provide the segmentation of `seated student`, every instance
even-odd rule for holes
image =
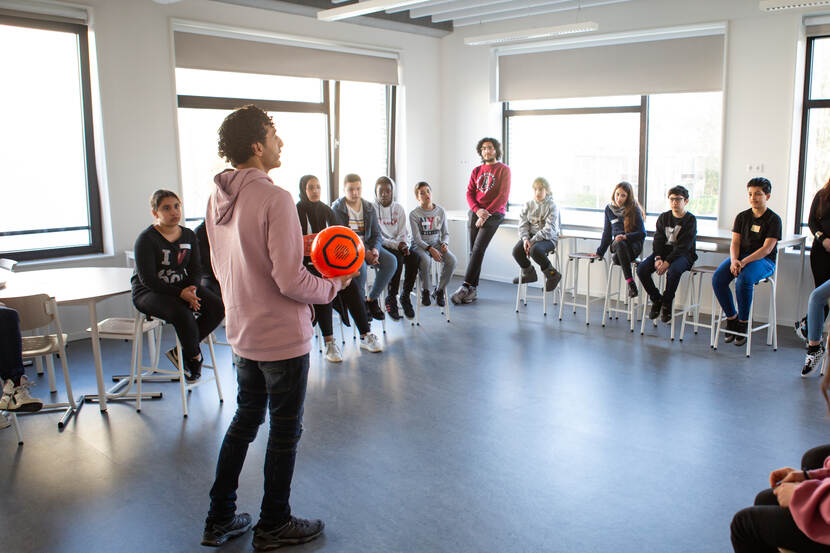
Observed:
[[[199,249],[201,267],[200,286],[206,288],[216,295],[220,299],[222,298],[220,286],[212,268],[209,242],[204,221],[198,225],[194,231],[196,236]],[[224,316],[224,307],[223,309],[223,318]]]
[[[22,355],[22,344],[19,315],[15,310],[4,306],[0,302],[0,383],[2,383],[2,392],[0,392],[0,411],[18,412],[37,412],[43,407],[43,402],[39,399],[31,397],[28,389],[33,385],[24,374]],[[4,415],[0,415],[0,429],[11,425]]]
[[[362,292],[352,280],[345,288],[341,290],[331,303],[314,305],[316,322],[319,326],[326,345],[325,358],[331,362],[342,362],[342,355],[333,336],[332,311],[334,302],[341,302],[346,306],[360,333],[360,347],[371,352],[379,352],[383,349],[376,336],[370,332],[371,328]],[[316,234],[328,226],[337,225],[336,218],[331,208],[321,201],[321,186],[319,181],[314,175],[306,175],[300,178],[299,189],[300,200],[296,205],[302,233],[306,235]],[[321,275],[313,265],[309,256],[305,256],[303,261],[307,270],[316,276]],[[340,305],[337,311],[342,313]]]
[[[553,201],[550,186],[547,180],[542,177],[537,177],[532,184],[535,197],[524,205],[520,214],[519,229],[520,239],[513,250],[513,256],[521,268],[521,282],[528,283],[537,281],[538,276],[530,261],[529,256],[539,265],[545,277],[545,291],[553,291],[561,280],[561,273],[555,270],[548,258],[548,254],[555,251],[557,246],[560,228],[560,219],[558,207]],[[514,285],[519,283],[519,276],[513,280]]]
[[[612,202],[607,205],[604,213],[605,217],[604,228],[600,245],[596,251],[597,257],[602,257],[610,246],[613,263],[620,265],[629,288],[628,297],[635,297],[639,294],[633,277],[631,265],[642,250],[646,235],[644,223],[644,213],[634,195],[632,186],[627,182],[623,181],[616,185],[612,194]]]
[[[648,318],[655,319],[661,314],[661,320],[666,323],[671,321],[673,311],[672,306],[676,291],[683,273],[690,270],[697,258],[696,249],[696,217],[685,209],[689,201],[689,192],[684,186],[676,186],[667,191],[671,209],[661,214],[657,220],[653,243],[653,252],[637,266],[637,274],[645,290],[653,303]],[[655,272],[659,275],[666,275],[665,289],[662,296],[654,283],[651,275]]]
[[[365,262],[361,268],[359,277],[354,279],[360,291],[365,291],[367,275],[367,266],[372,266],[378,270],[371,290],[366,300],[367,309],[374,319],[383,320],[385,316],[378,302],[379,295],[387,286],[395,273],[397,268],[397,262],[394,255],[382,247],[382,236],[376,211],[372,204],[361,197],[362,189],[362,183],[360,177],[355,174],[347,174],[344,180],[344,196],[335,201],[332,207],[339,224],[351,228],[363,241],[365,249]]]
[[[824,322],[826,317],[825,310],[830,299],[830,279],[813,290],[809,297],[807,321],[807,344],[805,362],[800,376],[806,377],[819,365],[825,355],[825,347],[822,337]],[[822,247],[813,245],[813,248]]]
[[[431,202],[431,186],[425,182],[418,182],[415,187],[415,194],[420,205],[410,212],[409,219],[413,241],[413,251],[419,260],[419,270],[422,286],[422,305],[427,306],[431,305],[430,292],[433,285],[429,258],[443,264],[439,282],[435,291],[435,299],[437,304],[443,307],[445,303],[445,292],[453,273],[456,263],[456,258],[448,247],[449,234],[447,228],[447,220],[444,210]]]
[[[178,225],[182,217],[180,198],[170,190],[158,190],[152,194],[150,202],[152,214],[156,222],[140,233],[135,243],[135,273],[132,278],[132,296],[135,307],[144,314],[165,320],[174,326],[182,347],[184,372],[187,381],[192,382],[200,379],[202,362],[200,342],[214,330],[224,317],[224,308],[221,299],[207,288],[198,285],[201,274],[201,265],[196,235],[191,229]],[[169,360],[178,368],[177,352],[175,347],[165,353]]]
[[[393,192],[394,182],[388,176],[382,176],[377,179],[375,186],[376,199],[374,207],[377,211],[382,236],[383,247],[395,256],[397,261],[397,268],[389,283],[387,297],[385,303],[386,310],[394,320],[401,320],[398,310],[397,298],[402,271],[406,268],[403,288],[399,299],[405,315],[409,319],[413,319],[415,315],[410,297],[416,278],[419,260],[415,254],[410,251],[410,244],[411,240],[408,220],[404,208],[400,203],[393,201]]]
[[[750,180],[747,184],[748,197],[751,208],[741,212],[736,216],[733,226],[729,257],[718,268],[713,275],[712,284],[714,292],[727,319],[726,330],[745,334],[752,300],[755,283],[772,275],[775,269],[776,257],[776,245],[782,236],[782,225],[780,217],[766,206],[771,194],[771,183],[767,178],[757,177]],[[728,333],[723,340],[740,346],[745,344],[746,337]],[[735,287],[738,308],[736,312],[729,284],[733,279],[737,279]]]

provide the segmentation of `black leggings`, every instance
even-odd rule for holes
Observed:
[[[323,336],[328,337],[333,335],[333,306],[334,302],[341,302],[341,306],[347,308],[356,325],[361,336],[368,333],[371,330],[367,312],[365,302],[354,280],[353,279],[346,288],[340,291],[332,302],[325,304],[314,304],[316,324],[317,323]],[[321,276],[319,272],[311,265],[306,265],[307,270],[316,276]]]
[[[204,339],[217,327],[224,317],[224,307],[221,299],[207,288],[199,287],[196,293],[200,300],[199,317],[194,317],[194,313],[186,302],[180,298],[151,291],[146,291],[133,295],[133,303],[138,310],[146,315],[162,319],[167,322],[173,324],[182,346],[182,352],[186,359],[196,358],[200,353],[200,342]]]
[[[631,243],[626,240],[612,242],[611,246],[612,260],[615,264],[620,265],[624,275],[627,280],[633,279],[632,268],[632,264],[642,250],[643,245],[641,242]]]
[[[830,546],[819,544],[809,539],[796,525],[788,508],[779,506],[778,502],[771,489],[767,489],[758,494],[752,507],[741,510],[734,516],[731,526],[731,539],[735,553],[778,553],[779,547],[794,551],[806,553],[830,553]],[[821,468],[826,457],[830,455],[830,444],[810,449],[802,458],[802,470],[810,470]]]

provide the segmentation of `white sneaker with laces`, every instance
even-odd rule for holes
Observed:
[[[360,348],[368,351],[373,353],[382,352],[383,348],[380,343],[376,335],[369,333],[364,336],[360,338]]]
[[[15,387],[13,382],[11,379],[7,379],[4,384],[2,389],[2,393],[0,396],[0,410],[9,410],[13,400],[12,398]]]
[[[824,344],[822,342],[816,351],[812,352],[807,351],[805,358],[805,363],[801,373],[802,378],[804,378],[811,374],[816,367],[819,367],[823,360],[825,352]]]
[[[20,385],[14,388],[11,401],[8,408],[9,411],[32,412],[39,411],[43,406],[43,402],[39,399],[31,397],[28,389],[35,384],[28,380],[24,374],[20,380]]]
[[[326,349],[325,356],[326,360],[333,363],[337,363],[342,362],[342,356],[336,343],[334,340],[326,343]]]

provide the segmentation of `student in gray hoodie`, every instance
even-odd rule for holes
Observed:
[[[419,270],[422,286],[422,305],[427,306],[431,304],[430,293],[433,285],[430,267],[430,258],[443,264],[439,283],[435,291],[435,298],[438,305],[443,307],[445,303],[445,292],[453,273],[456,263],[456,258],[448,247],[449,236],[445,212],[441,207],[432,203],[431,196],[431,186],[425,182],[418,182],[415,187],[415,193],[420,205],[410,212],[409,219],[412,233],[413,251],[419,258]]]
[[[520,214],[519,233],[520,239],[513,250],[513,256],[521,268],[521,276],[514,279],[513,284],[534,282],[538,280],[538,276],[530,261],[531,257],[540,267],[545,277],[545,291],[553,291],[561,280],[561,274],[554,269],[548,257],[549,253],[554,252],[558,244],[561,222],[558,208],[552,199],[550,185],[544,177],[538,177],[533,182],[534,199],[529,201],[524,205]]]

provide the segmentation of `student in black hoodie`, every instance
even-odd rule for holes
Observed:
[[[133,302],[136,308],[144,314],[162,319],[173,324],[183,348],[185,377],[190,383],[200,378],[202,361],[200,342],[216,328],[224,316],[222,300],[206,288],[198,286],[201,275],[201,266],[197,239],[193,231],[178,224],[182,220],[181,201],[174,192],[167,190],[158,190],[152,194],[150,202],[152,214],[156,222],[145,229],[138,237],[134,246],[136,268],[131,281]],[[178,368],[177,348],[173,348],[165,355]]]
[[[689,192],[684,186],[676,186],[667,191],[671,209],[661,214],[657,220],[653,243],[653,253],[641,262],[637,269],[638,276],[653,304],[648,317],[653,320],[660,314],[662,322],[669,323],[673,314],[672,305],[682,274],[690,269],[697,258],[696,249],[696,217],[685,209],[689,201]],[[665,289],[662,296],[654,283],[651,275],[655,272],[659,275],[666,275]]]
[[[342,362],[342,355],[333,336],[332,312],[334,304],[340,303],[338,311],[342,313],[344,304],[355,323],[360,334],[360,347],[371,352],[379,352],[383,349],[376,336],[372,334],[365,302],[357,285],[353,279],[348,286],[339,292],[332,303],[314,306],[316,322],[319,326],[326,345],[326,359],[331,362]],[[333,209],[321,201],[321,188],[319,179],[312,175],[306,175],[300,178],[299,189],[300,201],[296,204],[302,233],[306,235],[316,234],[329,226],[338,225]],[[306,256],[303,261],[307,269],[316,276],[321,276],[311,262],[310,257]]]

